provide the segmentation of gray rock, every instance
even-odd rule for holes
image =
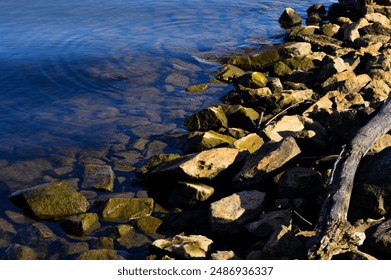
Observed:
[[[211,246],[213,243],[213,241],[201,235],[192,235],[188,236],[182,235],[177,235],[171,238],[155,240],[152,244],[155,247],[162,250],[179,256],[186,259],[202,259],[206,258],[207,254],[211,250]]]
[[[109,198],[102,211],[102,216],[104,220],[109,221],[127,221],[151,215],[154,209],[154,200],[151,198]]]
[[[258,237],[263,238],[267,237],[268,239],[275,231],[280,230],[282,225],[287,226],[285,227],[290,227],[292,218],[292,210],[286,210],[267,212],[261,215],[260,219],[256,221],[246,225],[246,229],[252,234]]]
[[[312,14],[308,16],[306,20],[306,24],[310,26],[310,25],[319,26],[322,21],[322,17],[318,14],[314,13],[316,14]]]
[[[241,171],[236,176],[234,179],[234,184],[240,187],[256,184],[268,178],[300,153],[301,151],[296,142],[291,136],[277,143],[269,143],[265,144],[257,151],[248,157]]]
[[[111,192],[113,191],[114,183],[114,179],[115,175],[110,165],[106,165],[86,164],[84,170],[84,180],[82,184],[82,188],[94,188],[100,190]]]
[[[41,219],[54,219],[84,213],[88,210],[90,205],[84,196],[75,190],[75,188],[71,187],[67,181],[56,183],[49,183],[18,191],[15,192],[10,195],[10,199],[17,205],[22,208],[33,213],[37,217]]]
[[[99,218],[97,214],[95,213],[86,213],[78,215],[67,217],[62,223],[61,225],[65,232],[72,235],[78,236],[82,236],[87,235],[100,226],[99,222]]]
[[[326,53],[330,53],[335,51],[341,48],[342,42],[342,41],[336,39],[325,35],[318,34],[315,34],[311,35],[295,35],[293,39],[300,42],[306,42],[311,44],[313,49],[313,51],[323,51]]]
[[[305,247],[291,231],[286,226],[281,226],[279,230],[275,231],[273,235],[269,239],[265,245],[262,251],[262,255],[264,259],[282,260],[297,259],[302,259],[306,258],[306,253],[307,251]]]
[[[200,131],[217,130],[220,128],[224,128],[228,127],[228,121],[226,116],[224,112],[220,106],[212,106],[198,112],[187,119],[184,124],[190,131]]]
[[[239,233],[244,230],[244,225],[258,216],[265,202],[266,194],[255,190],[251,191],[243,191],[224,198],[215,202],[210,205],[209,213],[212,229],[216,233],[226,235],[234,235]]]
[[[322,177],[320,173],[314,170],[308,168],[300,167],[293,167],[286,170],[281,177],[278,183],[277,190],[277,194],[281,197],[294,198],[303,197],[314,198],[318,195],[324,192],[323,183]]]
[[[295,43],[285,46],[285,49],[291,56],[296,57],[302,57],[310,55],[312,52],[312,48],[311,44],[303,42],[298,42],[300,43]]]
[[[215,148],[210,150],[205,151],[195,154],[184,156],[174,161],[163,164],[149,174],[152,175],[150,176],[172,178],[173,177],[187,179],[212,179],[219,175],[223,171],[227,169],[232,165],[238,161],[241,161],[246,153],[233,148]]]
[[[279,19],[279,23],[285,28],[289,28],[297,25],[301,25],[302,23],[302,19],[294,10],[294,9],[287,7],[282,14]]]
[[[179,207],[184,206],[193,206],[208,199],[214,192],[214,188],[204,184],[200,183],[194,183],[180,182],[176,187],[168,199],[171,204]]]
[[[95,250],[90,250],[81,254],[78,258],[78,260],[125,260],[125,258],[118,254],[119,253],[115,250],[105,249],[97,249]]]

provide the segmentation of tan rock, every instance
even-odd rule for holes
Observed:
[[[240,150],[246,150],[251,154],[258,150],[264,144],[264,140],[257,134],[255,133],[251,133],[246,136],[239,139],[234,142],[233,145],[236,148]]]

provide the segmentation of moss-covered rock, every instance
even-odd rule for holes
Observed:
[[[158,218],[151,216],[146,216],[148,217],[143,217],[137,220],[136,223],[137,228],[147,234],[156,234],[159,228],[162,224],[164,222]]]
[[[154,209],[154,200],[151,198],[110,198],[103,207],[102,214],[103,219],[107,221],[127,221],[151,215]]]
[[[255,133],[251,133],[244,137],[239,139],[233,143],[234,147],[240,150],[246,150],[251,154],[260,149],[263,144],[264,144],[264,140],[257,134]]]
[[[245,74],[245,71],[244,71],[238,67],[234,66],[235,65],[225,64],[227,65],[223,65],[223,66],[218,73],[215,74],[216,78],[219,80],[224,82],[231,83],[237,79]]]
[[[220,128],[226,128],[228,125],[228,121],[226,116],[224,112],[220,106],[211,106],[202,110],[191,116],[185,121],[184,125],[191,131],[200,131],[217,130]]]
[[[199,84],[197,85],[193,85],[186,88],[186,91],[189,92],[202,92],[208,90],[209,86],[206,84]]]
[[[10,199],[18,206],[32,213],[37,217],[41,219],[54,219],[84,213],[88,210],[90,205],[83,195],[75,190],[75,188],[71,187],[67,181],[56,183],[49,183],[18,191],[11,194]]]
[[[35,251],[31,248],[30,247],[18,244],[11,244],[6,250],[6,254],[8,259],[11,260],[35,260],[37,259],[37,255]]]
[[[114,173],[111,166],[107,165],[87,164],[84,169],[84,180],[82,184],[82,188],[94,188],[100,190],[112,192],[113,191],[114,183]]]
[[[99,218],[97,214],[95,213],[86,213],[78,215],[68,217],[63,221],[61,225],[65,232],[72,235],[78,236],[82,236],[87,235],[100,226],[99,222]]]
[[[244,74],[235,83],[239,90],[243,90],[254,89],[258,88],[265,87],[268,81],[268,79],[264,73],[258,72],[254,71],[254,72]]]
[[[147,159],[143,165],[139,168],[136,171],[138,175],[146,175],[158,166],[166,162],[168,162],[176,159],[180,157],[180,155],[178,154],[157,154]]]
[[[186,153],[192,153],[210,149],[218,147],[222,147],[230,145],[237,140],[232,137],[218,133],[213,130],[205,132],[196,132],[190,133],[188,138],[185,141],[181,149]]]
[[[241,105],[230,105],[225,108],[224,107],[225,114],[227,117],[229,126],[232,127],[242,128],[246,130],[252,130],[257,126],[260,116],[258,112],[251,108],[247,108]]]
[[[316,67],[312,61],[313,60],[304,56],[303,56],[301,57],[296,57],[283,60],[276,63],[273,68],[274,72],[276,75],[281,77],[285,76],[290,75],[298,71],[300,71],[307,72],[316,68]]]

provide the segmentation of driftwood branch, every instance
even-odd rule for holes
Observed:
[[[375,116],[363,127],[359,130],[354,138],[348,145],[344,147],[334,165],[333,171],[328,184],[330,192],[323,205],[317,227],[316,243],[309,251],[309,259],[330,259],[335,255],[355,249],[362,241],[362,237],[357,233],[352,225],[347,221],[347,217],[350,200],[353,187],[355,174],[358,166],[361,160],[376,141],[384,134],[391,130],[391,97],[389,97]]]

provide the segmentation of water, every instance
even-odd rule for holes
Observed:
[[[79,175],[77,168],[84,159],[100,160],[117,167],[123,165],[137,165],[146,157],[158,152],[174,151],[176,147],[166,136],[186,132],[182,124],[189,115],[204,107],[215,103],[228,90],[223,86],[214,86],[206,93],[187,93],[184,89],[190,85],[207,81],[220,65],[205,58],[216,57],[246,49],[260,49],[262,45],[281,42],[286,31],[280,28],[277,21],[284,8],[291,5],[304,18],[306,8],[319,1],[275,1],[241,0],[230,1],[204,0],[181,1],[177,0],[160,1],[152,0],[67,0],[1,0],[0,5],[0,187],[1,198],[0,216],[12,221],[7,210],[19,211],[9,204],[7,197],[14,190],[53,180]],[[124,190],[130,183],[125,174],[123,183],[117,182],[117,190]],[[336,1],[322,1],[326,6]]]

